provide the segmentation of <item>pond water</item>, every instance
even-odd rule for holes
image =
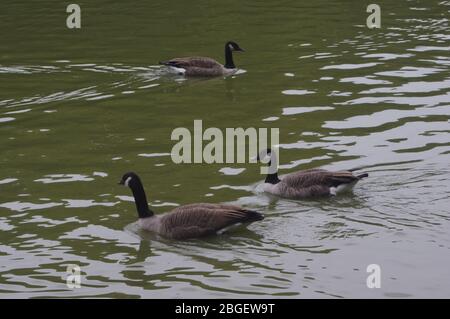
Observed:
[[[26,298],[33,297],[227,298],[450,297],[450,54],[450,1],[380,1],[382,29],[366,28],[366,2],[352,0],[337,2],[318,0],[307,4],[300,1],[169,1],[137,1],[133,4],[104,1],[79,1],[83,26],[78,30],[67,29],[65,4],[48,0],[36,2],[16,1],[1,5],[0,16],[0,139],[0,297]],[[169,138],[176,127],[192,128],[194,119],[202,119],[204,127],[280,128],[280,174],[316,167],[339,169],[359,168],[371,175],[356,187],[353,194],[317,200],[277,200],[255,192],[253,187],[263,180],[257,164],[174,164],[170,156],[174,142]],[[267,218],[244,229],[201,240],[177,241],[163,239],[137,230],[135,209],[129,189],[116,185],[123,173],[131,170],[140,173],[152,207],[159,213],[190,202],[229,202],[261,211]],[[233,38],[247,51],[234,57],[241,72],[233,77],[208,79],[188,79],[168,74],[157,62],[174,56],[203,55],[223,60],[223,44]],[[66,286],[67,264],[77,264],[82,268],[81,288],[71,289]],[[367,288],[367,266],[373,264],[381,266],[381,289]]]

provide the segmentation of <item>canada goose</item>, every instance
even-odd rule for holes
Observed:
[[[178,207],[169,212],[162,215],[155,215],[153,211],[149,209],[144,189],[141,181],[137,174],[133,172],[129,172],[124,174],[119,184],[127,186],[131,188],[135,201],[139,219],[139,224],[142,229],[154,232],[166,238],[179,239],[185,239],[202,237],[223,232],[228,228],[237,224],[249,223],[264,219],[263,215],[255,211],[248,210],[237,206],[222,204],[196,203]]]
[[[234,51],[241,52],[245,51],[235,42],[229,40],[225,45],[225,65],[223,65],[211,58],[207,57],[195,57],[175,58],[167,61],[159,62],[160,64],[168,66],[177,73],[180,74],[190,76],[212,76],[229,75],[235,73],[237,69],[234,63],[232,52]]]
[[[322,169],[310,169],[291,173],[286,175],[280,180],[276,169],[268,172],[262,188],[266,192],[285,198],[298,199],[321,196],[325,196],[329,195],[334,196],[340,193],[351,190],[358,181],[365,177],[369,177],[367,173],[355,175],[350,171],[340,171],[334,172]],[[275,154],[269,149],[258,154],[258,161],[266,156],[270,156],[269,166],[273,167],[277,167],[277,159]]]

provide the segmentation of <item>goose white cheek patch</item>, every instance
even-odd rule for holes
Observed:
[[[128,187],[129,187],[129,182],[131,181],[132,177],[128,177],[125,181],[124,185]]]

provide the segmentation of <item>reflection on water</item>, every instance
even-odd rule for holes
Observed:
[[[7,26],[0,31],[6,47],[0,61],[0,126],[2,145],[0,184],[0,296],[25,297],[274,297],[448,297],[450,202],[450,96],[448,2],[380,3],[384,13],[381,30],[367,30],[364,24],[366,17],[347,10],[349,3],[330,6],[322,0],[312,6],[289,0],[282,6],[269,3],[245,4],[233,1],[217,8],[218,17],[205,19],[207,3],[190,15],[183,14],[191,7],[175,12],[167,5],[142,2],[133,7],[119,5],[103,15],[98,11],[103,1],[88,9],[99,19],[86,18],[86,28],[79,33],[69,33],[53,23],[54,16],[66,14],[48,0],[48,12],[30,17],[19,4],[9,4],[9,16],[0,16]],[[341,197],[299,201],[279,199],[260,192],[259,166],[250,164],[176,165],[171,161],[171,131],[177,127],[191,127],[193,119],[202,119],[208,127],[280,127],[280,174],[319,166],[330,169],[358,168],[370,174],[352,193]],[[151,205],[158,214],[190,202],[229,202],[259,210],[266,215],[265,220],[214,238],[174,242],[137,229],[133,200],[127,189],[116,186],[120,175],[132,169],[142,175]],[[240,74],[224,79],[188,79],[170,74],[156,62],[167,56],[200,54],[223,59],[219,44],[231,37],[246,45],[247,52],[239,57]],[[70,290],[65,284],[67,264],[79,264],[83,272],[82,289]],[[366,288],[366,266],[376,263],[382,267],[382,289]],[[29,19],[44,19],[41,30],[33,30],[33,23],[18,29],[14,13]],[[206,30],[199,39],[185,26]],[[361,6],[356,0],[351,6]]]

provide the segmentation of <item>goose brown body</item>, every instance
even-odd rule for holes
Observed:
[[[167,66],[170,66],[178,69],[185,70],[180,72],[188,76],[217,76],[229,74],[236,72],[236,69],[227,69],[221,64],[215,60],[211,58],[205,57],[187,57],[183,58],[175,58],[171,60],[167,61],[161,63]]]
[[[283,197],[297,199],[322,196],[336,195],[338,192],[351,189],[361,178],[366,177],[366,175],[355,176],[351,171],[342,171],[334,172],[321,169],[311,169],[309,170],[299,171],[284,176],[278,183],[274,184],[266,183],[264,187],[265,190],[273,194]]]

